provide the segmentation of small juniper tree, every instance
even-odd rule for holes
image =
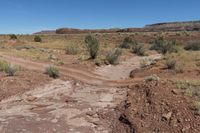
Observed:
[[[37,42],[42,42],[42,38],[41,37],[37,35],[37,36],[34,37],[34,41]]]
[[[12,35],[9,35],[11,40],[16,40],[17,38],[18,37],[14,34],[10,34]]]

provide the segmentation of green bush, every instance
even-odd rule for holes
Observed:
[[[128,49],[135,45],[137,45],[137,41],[133,40],[129,37],[126,37],[123,42],[123,43],[118,46],[121,48],[123,48]]]
[[[17,38],[18,37],[14,34],[10,34],[12,35],[9,35],[11,40],[16,40]]]
[[[0,71],[3,71],[9,75],[7,76],[14,76],[17,71],[17,67],[10,64],[4,61],[0,61]]]
[[[178,46],[176,42],[177,41],[167,41],[162,38],[162,37],[160,37],[156,39],[155,40],[153,44],[150,48],[150,50],[154,50],[158,51],[158,52],[163,54],[170,53],[177,53],[178,51]]]
[[[117,47],[114,51],[110,51],[106,56],[106,60],[110,63],[109,64],[115,65],[118,64],[118,59],[121,54],[122,54],[122,50],[118,48]]]
[[[97,56],[99,48],[99,43],[97,39],[90,35],[89,35],[85,37],[85,41],[87,49],[90,55],[91,59],[95,59]]]
[[[147,82],[158,81],[161,79],[155,74],[145,77],[145,81]]]
[[[167,69],[171,69],[175,70],[176,66],[176,60],[175,60],[171,58],[167,58],[165,62],[165,65]]]
[[[56,67],[52,66],[49,66],[45,68],[45,74],[46,74],[53,78],[58,78],[59,76],[59,71]]]
[[[200,49],[200,41],[190,41],[192,42],[188,42],[188,44],[183,48],[186,50],[199,51]]]
[[[138,55],[139,56],[145,56],[146,54],[145,55],[145,50],[143,46],[144,45],[134,45],[136,46],[132,46],[131,51],[133,53]]]
[[[0,61],[0,71],[4,71],[5,72],[9,65],[10,64],[4,61]]]
[[[37,42],[42,42],[42,38],[41,37],[37,35],[37,36],[34,37],[34,41]]]
[[[69,55],[76,55],[78,52],[77,48],[74,46],[69,46],[65,49],[65,53]]]

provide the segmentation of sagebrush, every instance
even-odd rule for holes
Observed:
[[[113,64],[114,65],[118,64],[118,59],[121,54],[122,54],[122,50],[118,48],[117,47],[114,51],[110,51],[106,56],[106,60],[110,63],[108,64]]]
[[[57,68],[53,66],[47,66],[45,69],[45,74],[46,74],[53,78],[58,78],[59,76],[59,72],[58,68]]]
[[[90,35],[89,35],[85,37],[85,41],[87,49],[90,55],[91,59],[96,59],[99,49],[99,41],[97,39]]]

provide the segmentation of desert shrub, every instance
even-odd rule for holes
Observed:
[[[77,48],[74,46],[68,46],[67,48],[66,46],[65,52],[66,54],[71,55],[76,55],[78,52]]]
[[[197,62],[196,64],[197,70],[200,74],[200,62]]]
[[[153,44],[150,48],[150,50],[154,50],[158,51],[158,52],[163,54],[170,53],[177,53],[178,51],[178,46],[176,42],[177,41],[167,41],[162,38],[164,37],[160,37],[156,39],[155,40]]]
[[[95,59],[97,56],[99,48],[99,43],[97,39],[90,35],[89,35],[85,37],[85,41],[87,49],[90,55],[91,59]]]
[[[37,35],[34,37],[34,41],[37,42],[42,42],[42,38],[39,36]]]
[[[140,61],[140,66],[141,68],[145,68],[149,66],[148,59],[146,58],[142,59]]]
[[[114,65],[118,63],[118,59],[122,52],[121,49],[117,48],[113,51],[110,51],[106,56],[106,60],[110,63],[108,64],[113,64]]]
[[[165,62],[165,65],[167,69],[171,69],[175,70],[176,66],[176,60],[175,60],[171,58],[167,58]]]
[[[11,40],[16,40],[17,38],[18,37],[14,34],[10,34],[12,35],[9,35]]]
[[[8,67],[9,65],[10,64],[4,61],[0,61],[0,71],[5,71]]]
[[[146,82],[157,81],[161,80],[160,79],[156,74],[152,74],[154,75],[147,76],[145,79]]]
[[[184,72],[184,68],[182,67],[185,65],[181,64],[176,64],[175,69],[174,69],[176,73],[183,73]]]
[[[199,101],[195,101],[197,102],[194,102],[193,107],[192,107],[194,111],[195,109],[196,113],[196,114],[200,115],[200,102]]]
[[[8,63],[4,61],[0,61],[0,71],[3,71],[9,75],[7,76],[14,76],[17,71],[17,67]]]
[[[48,56],[48,59],[51,60],[58,60],[58,59],[54,54],[50,53]]]
[[[145,56],[146,54],[145,55],[145,50],[143,45],[134,45],[133,47],[132,45],[131,52],[138,55],[139,56]]]
[[[137,41],[133,40],[129,37],[126,37],[123,42],[123,43],[118,46],[121,48],[123,48],[128,49],[135,45],[137,45]]]
[[[13,65],[9,64],[5,71],[8,75],[9,76],[14,76],[17,71],[17,67]]]
[[[177,31],[176,36],[181,36],[180,32],[178,32]]]
[[[103,61],[99,58],[97,58],[94,60],[94,64],[97,66],[101,66],[102,62]],[[105,63],[106,63],[106,62],[105,61]]]
[[[189,50],[196,51],[200,50],[200,41],[190,41],[192,42],[188,42],[186,46],[184,48],[185,50]]]
[[[57,68],[53,66],[49,66],[45,68],[45,74],[46,74],[53,78],[58,78],[59,76],[59,72],[58,68]]]
[[[182,34],[186,36],[190,36],[189,32],[185,31],[183,31]]]

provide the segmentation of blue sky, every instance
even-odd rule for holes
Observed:
[[[133,27],[142,27],[146,24],[161,22],[192,20],[200,20],[200,0],[0,0],[0,34],[13,33],[31,33],[36,32],[42,30],[50,29],[54,29],[62,27],[79,28],[88,28],[92,29],[97,28],[113,28],[120,27],[118,28]]]

